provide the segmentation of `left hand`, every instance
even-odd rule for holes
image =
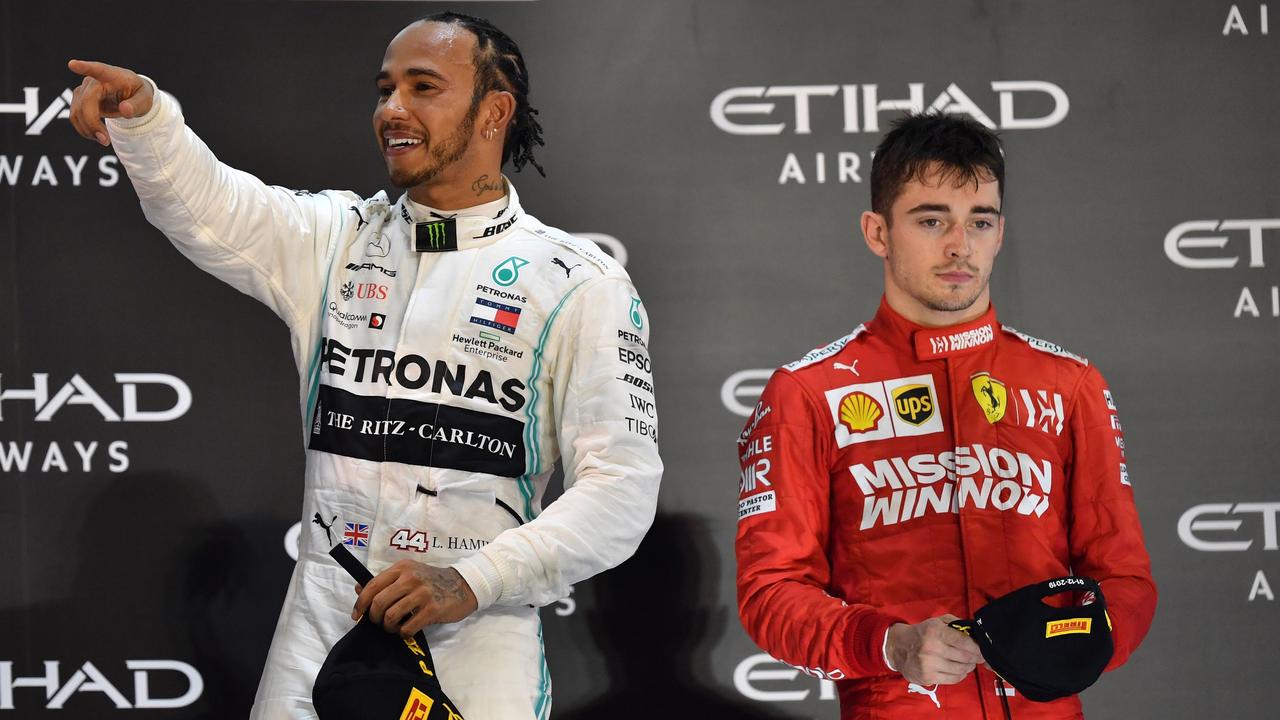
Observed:
[[[457,622],[475,612],[478,606],[477,599],[469,586],[455,569],[432,566],[410,560],[401,560],[372,579],[366,587],[356,586],[357,598],[351,617],[354,621],[367,613],[372,621],[392,632],[407,638],[430,624]]]

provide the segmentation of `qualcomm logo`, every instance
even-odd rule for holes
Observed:
[[[764,389],[766,383],[773,373],[774,369],[749,369],[736,372],[729,376],[722,385],[720,394],[722,403],[727,410],[742,417],[749,417],[755,409],[756,404]]]
[[[44,675],[15,677],[12,661],[0,661],[0,710],[16,710],[15,689],[22,692],[22,707],[28,708],[38,703],[26,688],[39,688],[43,690],[43,708],[58,710],[63,709],[68,699],[76,693],[100,693],[118,709],[158,709],[186,707],[194,703],[201,697],[204,687],[202,676],[192,665],[176,660],[126,660],[124,666],[133,673],[133,698],[124,695],[92,662],[85,662],[63,684],[60,679],[59,661],[44,661]],[[152,695],[150,678],[152,673],[180,673],[186,680],[186,690],[179,695],[171,697],[156,697]],[[163,681],[164,687],[176,687],[172,679],[167,678]]]
[[[47,106],[42,109],[39,101],[40,87],[23,87],[23,101],[18,103],[0,103],[0,113],[23,115],[26,126],[25,135],[40,135],[47,126],[55,119],[68,119],[72,97],[72,89],[65,89]]]

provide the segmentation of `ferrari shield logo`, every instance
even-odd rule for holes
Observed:
[[[988,373],[984,372],[976,374],[971,377],[971,384],[975,398],[982,409],[989,423],[994,424],[1000,421],[1004,417],[1006,409],[1007,392],[1004,383],[992,377]]]

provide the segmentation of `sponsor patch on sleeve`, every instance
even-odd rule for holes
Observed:
[[[738,510],[738,520],[740,521],[748,517],[776,511],[776,497],[774,491],[769,490],[740,499]]]

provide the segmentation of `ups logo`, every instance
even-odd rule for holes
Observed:
[[[933,416],[936,405],[929,386],[921,384],[900,387],[893,391],[893,403],[896,414],[902,420],[912,425],[919,426],[925,423]]]

